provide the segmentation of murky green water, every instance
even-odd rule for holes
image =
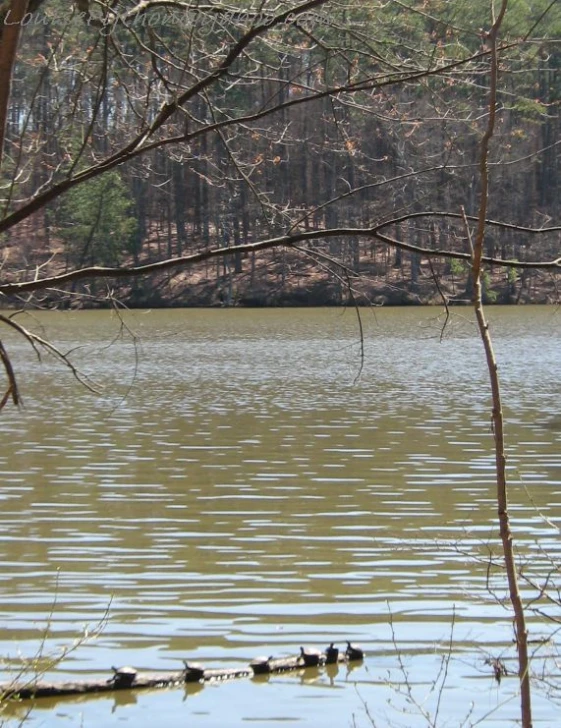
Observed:
[[[111,726],[134,722],[135,726],[226,726],[292,724],[316,726],[426,725],[421,709],[405,701],[402,688],[408,680],[413,697],[434,713],[442,681],[441,719],[459,726],[475,700],[471,722],[491,712],[484,725],[506,725],[517,709],[514,678],[496,685],[485,659],[499,656],[512,668],[511,622],[501,575],[488,571],[489,553],[498,553],[489,398],[481,346],[468,310],[457,310],[441,342],[441,320],[434,309],[364,311],[365,338],[362,372],[357,317],[349,310],[235,310],[134,312],[126,315],[127,330],[107,311],[38,314],[26,324],[51,336],[63,350],[74,349],[74,361],[104,389],[100,397],[87,392],[49,356],[37,363],[24,343],[9,337],[5,342],[17,366],[26,407],[0,414],[0,552],[0,654],[7,657],[4,674],[38,652],[48,624],[45,652],[70,643],[109,612],[102,634],[70,654],[49,679],[109,675],[113,663],[155,670],[178,670],[184,657],[211,666],[243,666],[258,654],[295,654],[301,646],[359,641],[368,653],[364,665],[332,675],[320,671],[180,690],[40,703],[28,719],[32,725]],[[505,396],[514,530],[529,576],[538,581],[559,564],[561,510],[560,317],[554,308],[490,309]],[[551,725],[557,710],[542,681],[536,693],[536,724]],[[534,639],[548,634],[552,627],[536,617],[531,624]],[[537,649],[537,658],[556,654],[552,644]],[[560,617],[560,607],[541,601],[539,606]],[[548,674],[559,670],[548,660]]]

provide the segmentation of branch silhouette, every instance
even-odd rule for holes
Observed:
[[[217,247],[191,254],[135,266],[106,267],[100,266],[89,266],[65,273],[31,281],[13,282],[0,284],[0,295],[12,295],[27,292],[57,288],[76,281],[85,279],[128,278],[188,267],[209,260],[239,253],[248,253],[281,247],[291,248],[301,243],[312,242],[335,237],[353,237],[374,238],[393,247],[420,254],[430,258],[438,257],[470,261],[472,253],[425,247],[399,241],[380,232],[383,228],[412,219],[426,217],[447,217],[462,220],[461,214],[442,212],[425,213],[413,213],[381,223],[369,228],[350,228],[342,227],[293,233],[256,242],[225,247]],[[521,261],[496,257],[482,256],[482,264],[520,269],[549,270],[561,270],[561,257],[547,261]],[[529,228],[491,220],[486,220],[487,225],[534,235],[561,232],[561,227],[541,228]],[[477,221],[475,216],[465,216],[468,221]]]

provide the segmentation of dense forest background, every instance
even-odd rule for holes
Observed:
[[[114,297],[129,305],[224,305],[335,304],[348,302],[409,303],[470,300],[469,263],[456,257],[424,257],[423,249],[469,253],[461,213],[475,214],[478,201],[480,141],[487,114],[489,66],[485,42],[489,3],[485,0],[418,0],[383,2],[316,3],[276,24],[269,20],[290,9],[290,3],[144,3],[150,13],[135,4],[48,1],[25,15],[6,122],[0,224],[3,282],[31,280],[89,266],[138,266],[219,248],[248,247],[189,268],[178,267],[140,277],[103,281],[77,280],[63,290],[51,289],[6,299],[18,305],[31,300],[37,305],[104,305]],[[561,199],[561,2],[517,0],[511,4],[503,26],[497,127],[489,159],[491,182],[488,217],[503,224],[489,229],[485,244],[487,257],[519,261],[555,259],[559,254],[559,231],[537,236],[534,231],[554,226]],[[549,301],[557,298],[555,274],[490,265],[483,278],[488,302]],[[250,251],[251,243],[292,234],[322,232],[303,249],[296,245]],[[345,234],[360,227],[374,234]],[[228,56],[249,37],[241,53]],[[403,245],[388,247],[384,236]]]

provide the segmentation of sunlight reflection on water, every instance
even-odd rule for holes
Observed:
[[[49,645],[75,639],[85,623],[94,624],[110,604],[110,620],[98,640],[80,648],[61,665],[57,676],[104,674],[114,662],[153,669],[175,669],[184,656],[217,666],[248,663],[257,653],[291,654],[308,642],[321,646],[350,639],[362,642],[371,658],[350,676],[330,682],[323,673],[307,684],[306,676],[273,678],[265,685],[207,687],[185,705],[204,705],[209,724],[224,725],[224,705],[232,694],[263,702],[228,716],[228,725],[287,720],[282,700],[298,703],[298,722],[313,725],[318,700],[346,725],[349,715],[362,709],[353,686],[357,680],[366,701],[397,699],[388,682],[404,677],[395,656],[403,649],[412,680],[426,687],[453,631],[454,657],[450,667],[451,714],[457,719],[467,703],[474,680],[483,680],[490,701],[502,702],[484,665],[485,655],[510,649],[512,631],[501,577],[487,574],[489,554],[497,548],[489,406],[479,343],[468,325],[449,340],[423,338],[432,311],[380,311],[367,328],[365,367],[357,383],[356,323],[334,311],[170,311],[130,315],[142,337],[138,370],[134,372],[134,350],[125,340],[95,356],[110,327],[109,313],[46,314],[42,319],[70,346],[80,337],[84,364],[107,382],[108,393],[99,399],[87,394],[50,363],[37,368],[17,341],[10,345],[24,381],[25,410],[2,414],[11,445],[0,454],[1,493],[0,534],[5,567],[0,576],[1,643],[3,655],[33,655],[45,625],[51,620]],[[496,311],[499,356],[508,357],[501,369],[506,396],[513,524],[522,550],[533,555],[533,576],[546,574],[557,555],[561,502],[559,430],[547,426],[557,415],[555,402],[539,389],[560,380],[559,337],[551,319],[537,311]],[[110,698],[60,708],[67,721],[107,712],[105,726],[133,720],[143,728],[142,705],[149,716],[165,699],[142,695],[109,718]],[[37,711],[42,725],[52,725],[47,712]],[[181,698],[169,693],[168,706]]]

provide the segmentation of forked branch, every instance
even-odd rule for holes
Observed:
[[[36,334],[17,322],[13,318],[0,314],[0,322],[9,326],[22,336],[31,346],[40,360],[41,352],[46,351],[67,367],[78,382],[84,386],[93,393],[99,393],[99,389],[92,385],[88,378],[71,360],[69,354],[62,351],[51,342]],[[0,410],[4,407],[10,396],[15,405],[21,404],[21,398],[11,360],[0,341],[0,357],[8,379],[8,386],[0,402]]]

